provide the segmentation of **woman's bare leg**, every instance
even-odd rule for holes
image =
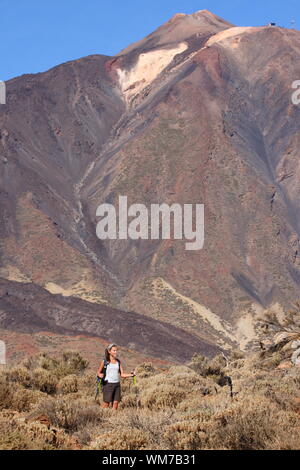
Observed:
[[[110,404],[109,402],[103,402],[102,404],[102,408],[108,408]]]
[[[118,403],[118,401],[114,401],[113,404],[113,409],[117,410],[118,408],[119,401]]]

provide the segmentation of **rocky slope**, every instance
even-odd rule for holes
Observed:
[[[195,339],[209,352],[211,343],[224,349],[238,344],[244,348],[255,339],[255,317],[268,306],[285,311],[299,295],[299,171],[300,107],[291,104],[292,83],[300,77],[300,35],[298,31],[274,27],[236,27],[204,10],[191,15],[178,14],[144,39],[126,48],[114,57],[96,55],[63,64],[44,73],[19,77],[7,82],[7,104],[0,107],[0,203],[1,209],[0,242],[2,283],[14,282],[14,292],[48,290],[49,309],[58,302],[70,305],[63,310],[63,326],[75,323],[71,306],[80,297],[80,319],[76,331],[87,332],[84,317],[86,311],[97,319],[105,306],[117,309],[129,329],[132,324],[131,312],[148,317],[151,327],[159,329],[162,321]],[[205,238],[203,250],[186,251],[184,240],[99,240],[96,235],[96,207],[103,202],[118,204],[118,195],[127,195],[129,203],[203,203],[205,207]],[[15,318],[18,304],[5,307],[2,301],[2,318]],[[54,328],[59,326],[52,312],[46,322]],[[141,340],[137,348],[148,348],[149,340]],[[32,318],[36,313],[35,307],[30,306]],[[11,327],[19,322],[12,319]]]

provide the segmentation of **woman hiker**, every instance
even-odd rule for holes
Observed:
[[[108,408],[111,402],[113,409],[117,410],[118,406],[121,396],[120,377],[124,378],[135,377],[135,371],[133,371],[129,374],[125,374],[122,366],[119,359],[117,357],[117,348],[116,344],[111,343],[105,350],[105,359],[101,361],[101,363],[97,373],[97,376],[102,379],[103,387],[103,401],[102,408]]]

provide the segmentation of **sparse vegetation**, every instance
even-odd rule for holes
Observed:
[[[101,398],[94,400],[95,375],[87,369],[87,362],[77,353],[71,352],[63,353],[61,359],[54,359],[44,354],[28,359],[18,366],[0,372],[0,424],[1,432],[0,449],[192,449],[300,449],[299,393],[300,367],[295,366],[285,369],[278,368],[278,362],[286,361],[290,352],[286,342],[283,347],[245,354],[239,351],[233,351],[228,356],[218,355],[211,359],[195,354],[189,364],[170,367],[161,372],[150,363],[140,364],[137,368],[137,386],[127,380],[122,383],[122,400],[118,411],[100,408]]]

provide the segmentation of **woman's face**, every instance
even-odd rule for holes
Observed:
[[[113,346],[109,352],[111,355],[111,356],[115,358],[117,354],[117,347],[114,346],[114,348]]]

